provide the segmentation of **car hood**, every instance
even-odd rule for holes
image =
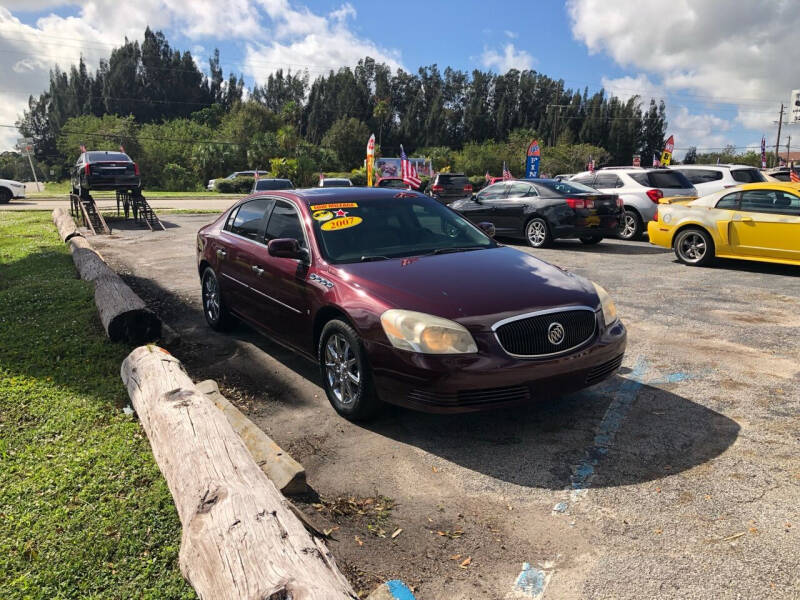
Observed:
[[[565,306],[587,306],[595,309],[599,308],[599,301],[591,282],[538,259],[527,253],[508,247],[502,246],[490,249],[336,266],[332,268],[347,284],[374,297],[388,307],[418,311],[458,321],[471,329],[487,329],[495,322],[505,318],[530,312]]]

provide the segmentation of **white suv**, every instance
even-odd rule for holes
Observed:
[[[703,196],[714,193],[723,189],[747,183],[755,183],[767,181],[758,168],[745,165],[721,164],[719,165],[675,165],[668,168],[683,174],[696,188],[699,196]]]
[[[0,204],[6,204],[13,198],[25,198],[25,185],[26,184],[11,180],[0,179]]]
[[[624,215],[620,222],[619,237],[626,240],[639,240],[647,228],[647,223],[655,217],[659,200],[667,196],[696,196],[697,192],[690,182],[679,172],[661,168],[623,167],[609,167],[593,172],[585,172],[577,174],[570,179],[597,189],[606,194],[617,194],[624,202]]]

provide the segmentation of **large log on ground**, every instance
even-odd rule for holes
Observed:
[[[103,259],[92,247],[90,243],[86,238],[80,236],[71,238],[68,243],[77,271],[82,279],[93,282],[99,278],[114,275],[114,271],[110,269]]]
[[[95,279],[95,302],[97,306],[101,323],[112,341],[123,341],[134,344],[139,344],[158,339],[161,335],[161,323],[159,319],[115,272],[110,275]]]
[[[71,215],[62,208],[57,208],[53,210],[52,217],[57,228],[62,241],[67,242],[73,237],[81,235]]]
[[[197,390],[177,359],[157,346],[143,346],[134,350],[122,364],[121,375],[143,428],[149,439],[154,455],[171,491],[183,529],[179,559],[180,570],[202,599],[305,600],[352,600],[358,597],[336,566],[332,556],[322,540],[312,537],[287,506],[287,501],[254,461],[222,412],[203,394]]]

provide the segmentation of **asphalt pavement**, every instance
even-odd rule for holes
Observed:
[[[398,577],[414,587],[419,600],[485,599],[800,598],[800,560],[800,268],[728,260],[712,268],[693,268],[677,264],[672,253],[644,242],[605,241],[592,247],[565,240],[546,250],[521,249],[600,283],[614,297],[629,334],[628,350],[620,373],[603,384],[577,394],[516,409],[455,416],[429,415],[392,407],[370,425],[354,425],[337,416],[327,402],[315,366],[241,325],[227,336],[211,331],[203,322],[194,247],[196,231],[214,216],[164,215],[167,231],[149,233],[131,225],[90,241],[182,338],[173,350],[196,380],[216,378],[227,396],[306,467],[310,484],[326,503],[308,501],[300,507],[334,533],[333,554],[358,587]],[[397,505],[379,518],[325,509],[335,497],[361,499],[391,497]]]

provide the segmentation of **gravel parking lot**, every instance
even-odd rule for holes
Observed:
[[[299,504],[322,528],[334,528],[331,546],[338,561],[360,590],[387,579],[403,578],[421,599],[598,598],[800,598],[800,350],[800,269],[730,260],[710,269],[679,266],[671,252],[640,242],[605,241],[592,248],[567,240],[533,254],[598,282],[610,292],[629,331],[628,349],[621,373],[599,386],[570,396],[517,409],[456,416],[428,415],[392,407],[370,425],[355,425],[338,417],[326,401],[315,366],[242,326],[227,336],[210,331],[203,320],[194,251],[195,233],[212,215],[167,215],[167,232],[120,229],[91,241],[183,339],[174,350],[195,379],[217,378],[228,397],[306,467],[310,483],[321,498]]]

